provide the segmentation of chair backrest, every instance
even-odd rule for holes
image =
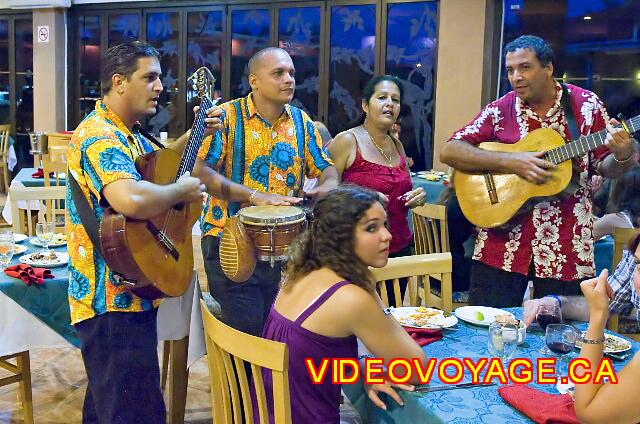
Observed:
[[[234,329],[219,321],[209,310],[203,300],[200,300],[203,318],[212,398],[213,421],[217,424],[226,424],[255,423],[258,416],[261,423],[268,423],[267,399],[262,374],[263,368],[271,371],[273,384],[273,406],[275,423],[290,424],[291,418],[288,367],[288,350],[286,344],[249,335]],[[250,381],[245,370],[245,365],[250,366],[257,401],[258,411],[254,411],[250,389]]]
[[[71,140],[73,134],[69,133],[70,134],[58,133],[47,133],[47,149],[63,147],[66,148],[69,144]]]
[[[611,270],[613,271],[622,258],[623,250],[625,250],[627,245],[631,238],[636,236],[640,230],[633,228],[623,228],[615,227],[613,236],[614,240],[614,248],[612,262],[612,266]]]
[[[414,241],[416,254],[441,253],[450,251],[449,246],[448,231],[447,224],[446,209],[445,205],[429,204],[424,205],[412,209],[412,216],[414,232]]]
[[[11,203],[12,224],[14,233],[25,233],[32,236],[35,235],[35,221],[34,216],[44,210],[46,221],[51,221],[56,223],[56,232],[65,233],[64,220],[58,219],[60,213],[53,209],[48,209],[41,203],[44,201],[61,200],[65,199],[67,189],[63,186],[53,186],[51,187],[14,187],[9,189],[9,195]]]
[[[5,125],[0,125],[0,154],[3,161],[7,161],[7,156],[9,144],[9,136],[11,125],[7,124]]]
[[[390,258],[386,266],[382,268],[370,268],[377,282],[381,298],[385,306],[389,306],[389,295],[386,288],[386,281],[393,281],[395,305],[402,305],[400,286],[400,278],[407,278],[408,280],[410,306],[420,306],[421,301],[427,306],[437,307],[448,313],[451,312],[452,306],[451,278],[452,268],[452,258],[449,252],[443,253],[425,254],[402,257]],[[441,292],[439,297],[431,292],[431,276],[441,282]],[[418,290],[422,292],[418,297]]]

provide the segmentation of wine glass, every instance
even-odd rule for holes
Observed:
[[[48,247],[53,238],[55,225],[53,222],[40,222],[36,224],[36,235],[38,239],[42,246],[41,254],[45,254],[49,252],[49,248]]]
[[[8,266],[13,258],[14,252],[14,237],[12,232],[0,232],[0,271],[4,271]]]
[[[536,313],[536,320],[538,325],[541,329],[544,334],[548,325],[553,324],[558,324],[562,322],[562,314],[559,305],[542,304],[538,306]],[[545,345],[543,348],[539,350],[539,353],[546,354],[550,354],[550,352]]]
[[[509,360],[516,350],[518,338],[518,328],[512,324],[501,324],[494,322],[489,326],[488,341],[488,349],[490,354],[494,357],[500,358],[504,363]]]
[[[550,351],[557,355],[560,362],[564,364],[568,361],[564,360],[570,352],[574,349],[578,334],[577,330],[572,325],[560,324],[555,323],[547,325],[545,335],[545,342]],[[556,366],[556,375],[560,378],[565,374],[560,371],[560,366]]]

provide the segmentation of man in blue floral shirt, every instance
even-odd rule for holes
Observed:
[[[297,203],[300,199],[290,197],[300,195],[304,177],[319,178],[319,185],[306,194],[311,196],[321,194],[337,186],[338,174],[322,145],[321,139],[312,121],[305,112],[289,104],[293,98],[295,88],[294,65],[288,53],[280,48],[267,48],[256,53],[249,62],[249,82],[253,90],[248,96],[223,104],[222,130],[205,140],[198,155],[202,162],[236,183],[243,184],[252,189],[251,204],[265,204],[265,198],[280,194],[283,205]],[[247,333],[260,336],[266,316],[278,291],[281,273],[280,263],[274,267],[264,262],[258,263],[252,278],[241,284],[231,282],[222,271],[219,261],[219,240],[227,216],[233,216],[241,206],[209,196],[205,202],[201,219],[202,247],[210,292],[221,305],[223,320],[233,327]]]

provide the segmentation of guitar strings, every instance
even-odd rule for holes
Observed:
[[[179,179],[186,171],[186,169],[192,168],[195,163],[196,156],[199,149],[195,140],[202,140],[205,129],[205,125],[204,120],[206,116],[206,111],[213,106],[213,103],[205,93],[202,99],[200,109],[196,118],[183,155],[179,166],[177,175],[175,180]],[[168,228],[177,212],[174,208],[171,208],[165,217],[161,232],[165,235]]]

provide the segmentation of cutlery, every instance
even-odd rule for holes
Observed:
[[[416,386],[414,391],[417,392],[429,393],[431,392],[453,390],[457,389],[470,388],[482,387],[493,386],[497,383],[461,383],[463,384],[442,385],[432,386],[428,385],[424,385]]]
[[[609,357],[616,360],[622,361],[628,358],[631,354],[631,352],[621,353],[609,353],[605,352],[604,354]]]

